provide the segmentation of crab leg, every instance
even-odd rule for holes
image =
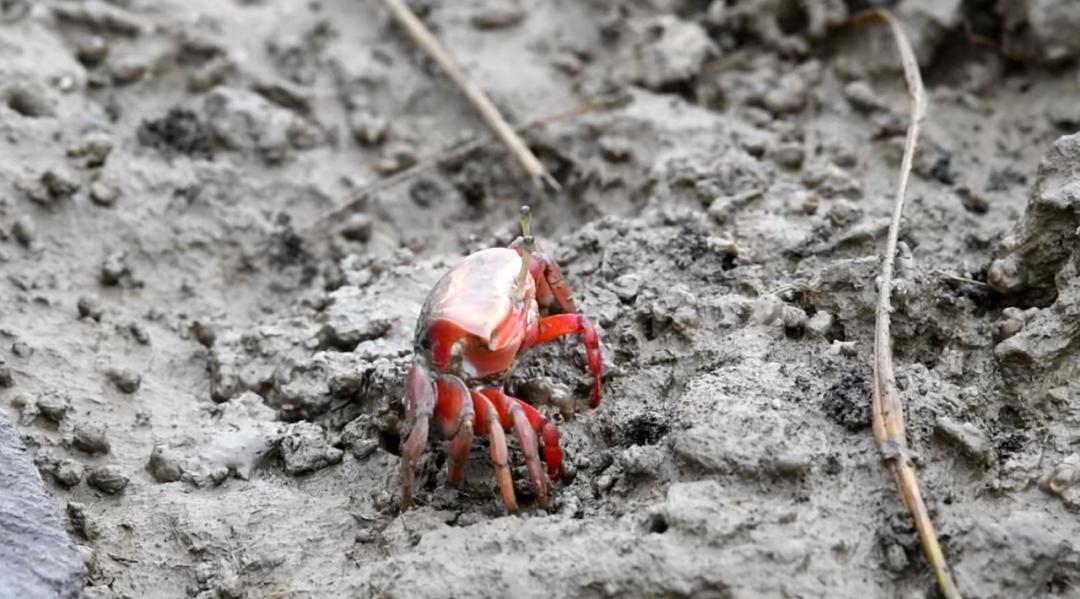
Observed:
[[[509,513],[517,513],[518,507],[509,466],[509,453],[507,447],[505,433],[496,410],[488,398],[475,391],[472,395],[477,418],[476,423],[477,432],[488,435],[490,448],[490,455],[495,471],[504,505]]]
[[[591,395],[590,406],[594,408],[598,406],[601,399],[602,377],[602,358],[597,334],[591,324],[580,314],[561,314],[540,319],[536,336],[525,340],[525,346],[531,346],[550,341],[561,336],[572,334],[581,334],[587,353],[588,366],[595,379],[595,384]]]
[[[521,401],[506,394],[499,388],[487,388],[481,392],[492,401],[504,426],[508,427],[512,426],[518,438],[519,443],[524,454],[529,477],[537,491],[540,505],[545,508],[549,506],[548,485],[544,477],[539,456],[536,432],[539,428],[534,429],[534,425],[530,421]],[[556,432],[556,446],[558,445]]]
[[[435,419],[440,423],[445,434],[453,437],[449,450],[448,463],[448,476],[450,484],[456,487],[460,485],[463,475],[466,461],[474,440],[474,427],[475,413],[471,395],[464,383],[457,376],[441,375],[436,381],[438,398],[434,411]]]
[[[429,429],[429,420],[436,404],[436,392],[428,369],[421,358],[416,358],[406,378],[405,393],[405,400],[408,418],[411,422],[411,429],[406,441],[402,444],[401,459],[401,471],[403,491],[402,500],[402,508],[408,508],[412,502],[412,492],[415,476],[413,466],[426,447]]]

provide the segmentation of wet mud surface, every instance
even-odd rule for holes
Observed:
[[[52,0],[0,2],[0,405],[20,436],[85,567],[83,597],[836,597],[937,597],[908,517],[873,444],[868,418],[875,286],[907,120],[907,99],[890,38],[881,30],[845,27],[848,16],[873,2],[423,1],[413,7],[514,123],[533,123],[524,136],[562,186],[558,194],[537,196],[456,91],[393,25],[378,2]],[[1080,11],[1069,2],[908,1],[895,5],[920,58],[931,101],[902,229],[893,328],[900,392],[924,493],[965,597],[1080,597],[1080,385],[1080,151],[1076,28]],[[551,510],[540,509],[515,440],[510,443],[521,516],[505,516],[484,443],[476,444],[460,489],[446,485],[447,442],[436,434],[418,466],[414,509],[400,512],[399,446],[405,430],[402,390],[417,315],[429,289],[463,254],[514,239],[520,202],[533,205],[533,231],[563,268],[579,307],[600,333],[606,372],[602,405],[586,409],[591,382],[580,341],[571,338],[529,351],[507,387],[559,422],[568,476],[553,487]]]

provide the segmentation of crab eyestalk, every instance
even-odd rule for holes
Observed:
[[[530,235],[531,208],[527,205],[522,205],[520,209],[520,222],[522,231],[522,235],[526,237]]]
[[[516,300],[520,302],[524,299],[527,279],[529,275],[529,267],[534,247],[534,241],[532,235],[524,235],[523,240],[522,262],[520,272],[518,278],[517,288],[515,294]],[[526,229],[527,231],[527,224],[525,224]]]

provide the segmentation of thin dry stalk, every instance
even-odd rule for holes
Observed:
[[[933,571],[943,595],[948,599],[959,599],[960,595],[948,568],[920,490],[920,486],[909,455],[902,408],[896,388],[890,333],[890,299],[901,217],[921,123],[926,113],[926,98],[918,65],[909,42],[898,21],[888,11],[876,10],[855,19],[883,22],[889,26],[898,48],[911,101],[911,119],[907,132],[903,157],[899,173],[896,196],[890,224],[880,280],[879,297],[876,314],[872,424],[877,445],[896,480],[902,500],[911,514],[925,555]]]
[[[490,99],[480,88],[468,80],[433,35],[407,5],[404,0],[381,0],[413,40],[441,69],[461,91],[477,111],[486,124],[514,157],[538,189],[542,189],[545,183],[553,189],[559,189],[558,183],[546,170],[539,160],[502,116]]]
[[[377,181],[357,191],[354,195],[356,199],[330,209],[316,217],[299,229],[306,231],[356,208],[366,202],[368,197],[377,192],[392,188],[407,181],[428,170],[456,159],[494,142],[491,138],[485,135],[480,137],[459,142],[432,156],[420,160],[410,167],[389,177]],[[609,109],[624,103],[625,97],[603,96],[587,100],[555,113],[548,114],[531,120],[515,129],[519,133],[562,121],[597,110]]]

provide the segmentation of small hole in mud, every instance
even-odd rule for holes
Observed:
[[[647,528],[650,533],[664,534],[668,530],[669,526],[665,516],[662,514],[652,514],[647,523]]]
[[[400,456],[400,451],[401,439],[399,433],[383,431],[379,433],[379,442],[381,447],[386,451],[394,455]]]

